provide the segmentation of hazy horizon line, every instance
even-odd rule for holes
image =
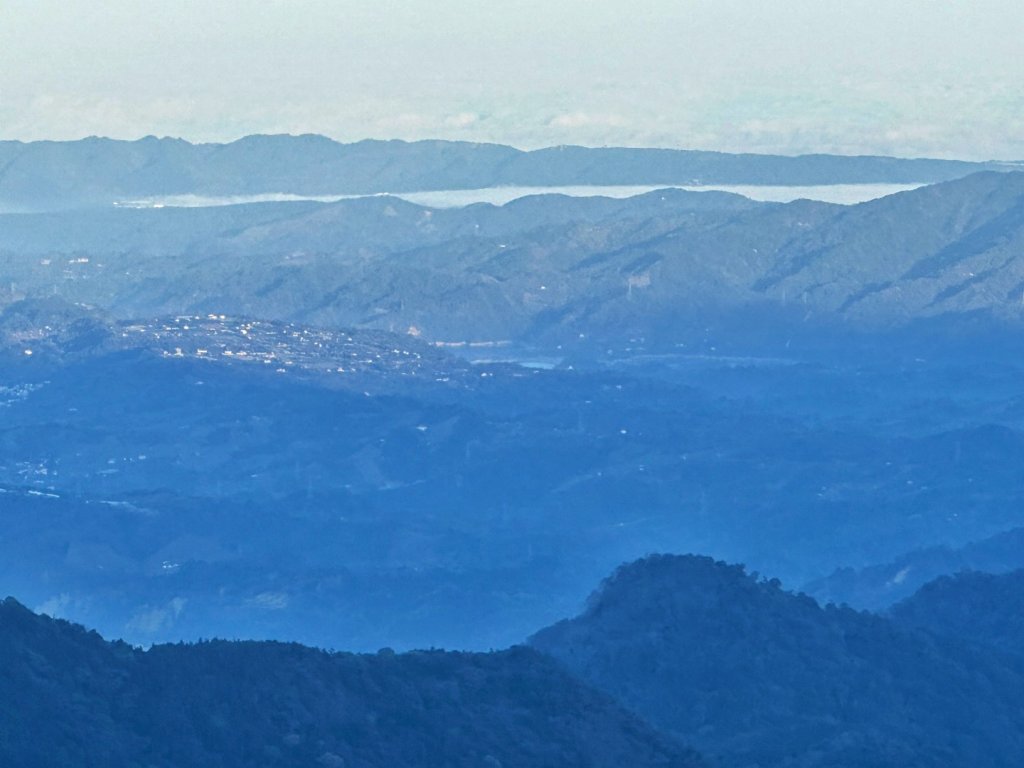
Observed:
[[[885,158],[905,160],[932,160],[973,164],[1024,164],[1024,158],[991,158],[982,160],[936,155],[906,154],[886,154],[865,152],[851,153],[808,150],[794,153],[747,150],[740,151],[677,145],[627,143],[617,144],[575,143],[541,144],[533,146],[500,141],[483,141],[438,137],[428,137],[411,139],[397,137],[387,138],[371,136],[352,140],[346,140],[313,131],[305,131],[301,133],[256,131],[225,140],[210,140],[194,139],[181,135],[147,133],[133,138],[125,138],[107,134],[90,134],[72,138],[36,138],[28,139],[0,137],[0,143],[39,144],[70,144],[96,140],[123,143],[136,143],[148,140],[183,142],[192,146],[226,146],[254,138],[312,138],[323,139],[341,146],[351,146],[366,143],[425,144],[452,144],[508,148],[524,153],[556,149],[618,149],[687,152],[728,155],[747,155],[765,157],[786,157],[791,158],[814,157]]]

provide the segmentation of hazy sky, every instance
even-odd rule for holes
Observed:
[[[734,151],[878,153],[974,158],[1024,159],[1024,15],[1020,0],[634,0],[402,0],[0,0],[0,139],[76,138],[92,134],[129,138],[152,134],[221,141],[256,132],[317,132],[345,141],[367,138],[445,138],[503,142],[525,147],[567,143],[674,146]]]

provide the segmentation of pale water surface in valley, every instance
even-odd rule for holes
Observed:
[[[444,190],[396,193],[392,195],[416,204],[434,208],[462,207],[479,203],[501,205],[531,195],[558,194],[576,197],[598,196],[624,198],[668,188],[696,191],[716,191],[736,193],[754,200],[772,202],[790,202],[801,198],[839,204],[850,205],[917,188],[922,184],[836,184],[805,186],[718,185],[697,186],[675,185],[645,185],[528,187],[514,186],[459,190]],[[292,194],[271,194],[224,196],[174,195],[127,201],[116,204],[121,207],[144,208],[177,207],[206,207],[265,202],[306,201],[332,202],[366,196],[355,195],[304,196]]]

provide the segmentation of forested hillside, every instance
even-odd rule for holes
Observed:
[[[901,624],[927,629],[938,635],[954,637],[1011,654],[1024,655],[1024,569],[998,574],[967,571],[939,578],[927,584],[913,595],[893,606],[889,614]]]
[[[78,626],[34,615],[10,598],[0,604],[0,763],[21,768],[129,766],[220,768],[266,766],[493,768],[561,768],[565,766],[691,768],[701,764],[694,754],[623,712],[608,699],[571,679],[543,656],[524,647],[491,654],[464,654],[429,651],[398,655],[386,650],[371,656],[327,653],[292,644],[205,642],[194,645],[158,646],[144,652],[120,643],[109,643]]]
[[[725,766],[993,766],[1015,766],[1024,747],[1024,661],[993,656],[983,650],[907,629],[881,617],[832,606],[822,608],[808,597],[782,591],[777,581],[764,581],[738,567],[700,557],[655,556],[621,567],[599,588],[579,617],[550,626],[530,638],[531,645],[558,658],[569,670],[611,694],[659,727],[689,741]]]

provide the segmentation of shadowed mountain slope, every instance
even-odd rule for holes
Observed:
[[[0,761],[25,768],[59,765],[96,766],[268,766],[492,767],[631,766],[681,768],[700,765],[696,756],[620,710],[608,699],[571,679],[543,656],[524,647],[492,654],[461,654],[436,651],[365,656],[326,653],[293,644],[206,642],[196,645],[156,646],[144,652],[123,644],[112,644],[80,627],[33,614],[9,598],[0,605]]]
[[[538,632],[529,643],[561,660],[568,669],[613,695],[658,726],[684,738],[728,766],[890,766],[1014,766],[1024,748],[1024,664],[991,658],[966,646],[903,630],[884,618],[833,607],[821,608],[810,598],[783,592],[776,582],[764,582],[736,567],[697,557],[654,556],[621,568],[593,595],[583,615]]]
[[[994,648],[1006,653],[1024,654],[1024,569],[1007,573],[995,574],[967,571],[939,578],[927,584],[910,597],[893,606],[889,613],[895,620],[905,625],[924,628],[940,635],[947,635]]]

